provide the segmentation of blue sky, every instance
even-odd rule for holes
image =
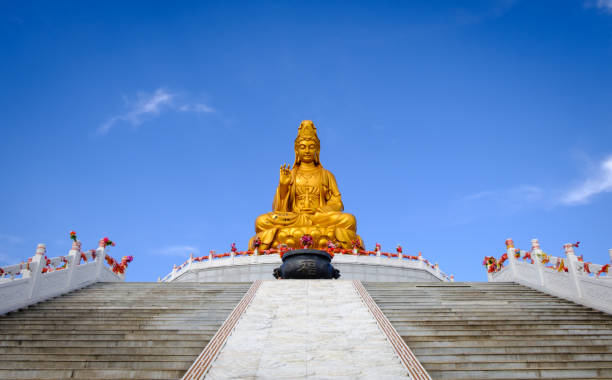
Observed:
[[[612,0],[586,1],[360,2],[0,2],[0,162],[3,174],[0,189],[0,265],[16,263],[34,254],[36,243],[47,243],[49,256],[65,255],[70,247],[68,232],[74,228],[87,249],[95,247],[97,239],[107,236],[118,243],[110,252],[116,257],[135,255],[126,278],[135,281],[155,280],[185,260],[190,252],[227,251],[233,241],[243,250],[253,233],[255,216],[270,211],[280,164],[293,161],[293,142],[301,119],[313,119],[319,130],[322,164],[336,176],[347,212],[357,216],[358,230],[369,249],[378,241],[386,251],[401,243],[408,254],[419,252],[462,281],[484,281],[483,255],[501,255],[506,237],[513,237],[518,247],[528,250],[530,238],[537,237],[546,253],[561,255],[563,243],[582,241],[579,251],[591,262],[608,263],[612,239]]]

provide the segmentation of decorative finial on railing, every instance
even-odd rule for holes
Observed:
[[[563,245],[566,256],[567,255],[573,255],[575,254],[574,247],[578,247],[578,244],[580,243],[571,244],[573,243],[567,243]]]
[[[539,242],[537,238],[533,238],[535,239],[531,239],[532,252],[533,251],[542,249],[540,247],[540,246]]]
[[[507,249],[514,248],[514,243],[512,239],[511,238],[507,238],[505,242],[506,246]]]
[[[37,245],[36,254],[39,255],[45,255],[46,251],[46,245],[41,243]]]
[[[105,238],[99,240],[99,248],[105,248],[106,244],[105,240],[103,239]]]

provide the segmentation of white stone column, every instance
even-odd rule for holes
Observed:
[[[42,277],[42,269],[46,264],[45,260],[46,248],[45,244],[38,244],[35,255],[32,259],[32,261],[30,264],[30,268],[31,272],[30,287],[28,294],[28,299],[32,298],[36,290],[37,284],[39,281],[41,275]]]
[[[95,282],[100,280],[104,264],[106,257],[105,248],[105,244],[103,239],[100,239],[98,248],[96,250],[96,276],[93,281]]]
[[[172,274],[171,275],[171,279],[174,280],[176,278],[177,274],[177,265],[175,264],[173,264]]]
[[[577,296],[582,299],[582,292],[581,288],[580,281],[577,270],[577,259],[574,252],[574,245],[570,243],[566,243],[564,246],[565,253],[567,258],[568,271],[573,281]]]
[[[612,261],[612,249],[610,249],[608,250],[611,261]]]
[[[518,277],[516,262],[516,258],[514,256],[516,249],[514,246],[513,240],[509,238],[509,239],[506,240],[507,252],[508,262],[509,268],[511,272],[513,280],[516,281]]]
[[[68,277],[66,282],[65,287],[66,292],[71,290],[73,286],[74,278],[74,274],[76,266],[80,263],[80,259],[81,245],[80,241],[73,241],[71,249],[68,254],[68,259],[67,257],[68,263],[66,269],[64,269],[68,271],[67,277]]]
[[[427,264],[425,263],[421,252],[419,252],[418,255],[418,259],[420,263],[420,267],[423,269],[428,269],[427,266]]]
[[[536,270],[538,278],[537,279],[537,285],[544,287],[544,280],[543,265],[541,261],[541,256],[543,253],[540,247],[538,239],[534,238],[535,239],[531,239],[531,246],[532,244],[531,252],[531,256],[534,261],[534,265],[536,266]]]

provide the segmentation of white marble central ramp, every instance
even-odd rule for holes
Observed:
[[[350,281],[326,280],[272,280],[262,282],[251,302],[206,374],[206,379],[410,379],[409,372],[402,364],[394,349]]]

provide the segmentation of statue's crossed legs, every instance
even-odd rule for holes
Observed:
[[[256,234],[261,240],[261,249],[275,247],[279,244],[285,244],[290,247],[297,248],[301,247],[300,238],[307,233],[312,236],[314,243],[312,248],[319,249],[326,249],[328,241],[332,241],[344,248],[349,249],[353,240],[358,239],[361,244],[361,239],[356,233],[356,218],[350,214],[337,211],[331,212],[310,214],[287,212],[273,212],[261,215],[255,220]],[[253,249],[254,236],[249,243],[249,248]]]

